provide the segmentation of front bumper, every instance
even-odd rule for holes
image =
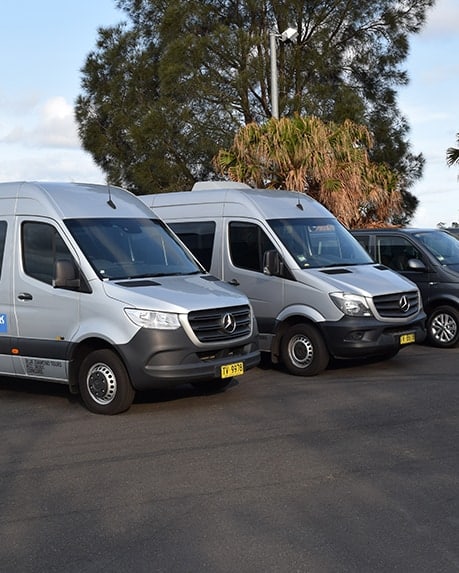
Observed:
[[[195,347],[184,331],[180,329],[174,331],[141,329],[130,342],[119,349],[129,373],[133,387],[137,390],[143,390],[166,387],[194,381],[206,381],[221,378],[221,366],[238,362],[242,362],[244,366],[244,372],[258,365],[260,360],[260,356],[257,332],[253,333],[251,337],[241,342],[233,341],[222,342],[218,347],[201,348]]]
[[[414,334],[414,343],[421,343],[426,337],[425,324],[426,315],[422,312],[418,314],[415,320],[407,324],[386,323],[370,318],[357,319],[346,317],[337,322],[327,322],[319,324],[330,354],[336,358],[351,358],[381,356],[391,353],[411,344],[402,344],[402,335]]]

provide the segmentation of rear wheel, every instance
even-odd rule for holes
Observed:
[[[79,386],[80,394],[84,403],[89,410],[95,413],[111,415],[120,413],[128,409],[132,404],[135,394],[125,367],[120,358],[112,350],[102,349],[91,352],[82,362],[79,372]]]
[[[446,305],[434,309],[429,315],[427,321],[427,338],[430,344],[437,347],[450,348],[456,346],[459,340],[459,312],[451,306]]]
[[[312,376],[318,374],[326,368],[329,362],[330,357],[323,338],[319,332],[314,326],[307,324],[296,324],[288,329],[282,337],[281,348],[281,357],[285,366],[290,373],[300,376]]]

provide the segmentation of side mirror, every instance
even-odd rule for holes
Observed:
[[[411,270],[421,272],[427,272],[427,268],[423,261],[419,260],[421,259],[415,259],[413,258],[408,260],[408,268]]]
[[[263,273],[267,275],[281,276],[283,263],[281,258],[277,250],[269,250],[264,252],[263,259]]]
[[[67,260],[55,260],[53,286],[54,288],[75,289],[80,289],[80,282],[79,273],[73,261]]]

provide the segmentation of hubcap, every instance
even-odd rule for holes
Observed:
[[[432,335],[435,339],[441,343],[449,343],[456,337],[457,331],[457,324],[453,317],[448,314],[443,313],[436,315],[431,324]]]
[[[309,366],[313,360],[314,348],[309,338],[303,335],[296,335],[290,340],[288,346],[288,352],[293,365],[299,368],[305,368]]]
[[[95,365],[88,371],[87,382],[87,388],[94,401],[101,405],[105,405],[111,402],[114,398],[116,394],[116,378],[114,373],[106,364],[100,363]]]

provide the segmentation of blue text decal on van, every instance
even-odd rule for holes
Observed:
[[[0,332],[7,332],[7,315],[5,314],[0,314]]]

